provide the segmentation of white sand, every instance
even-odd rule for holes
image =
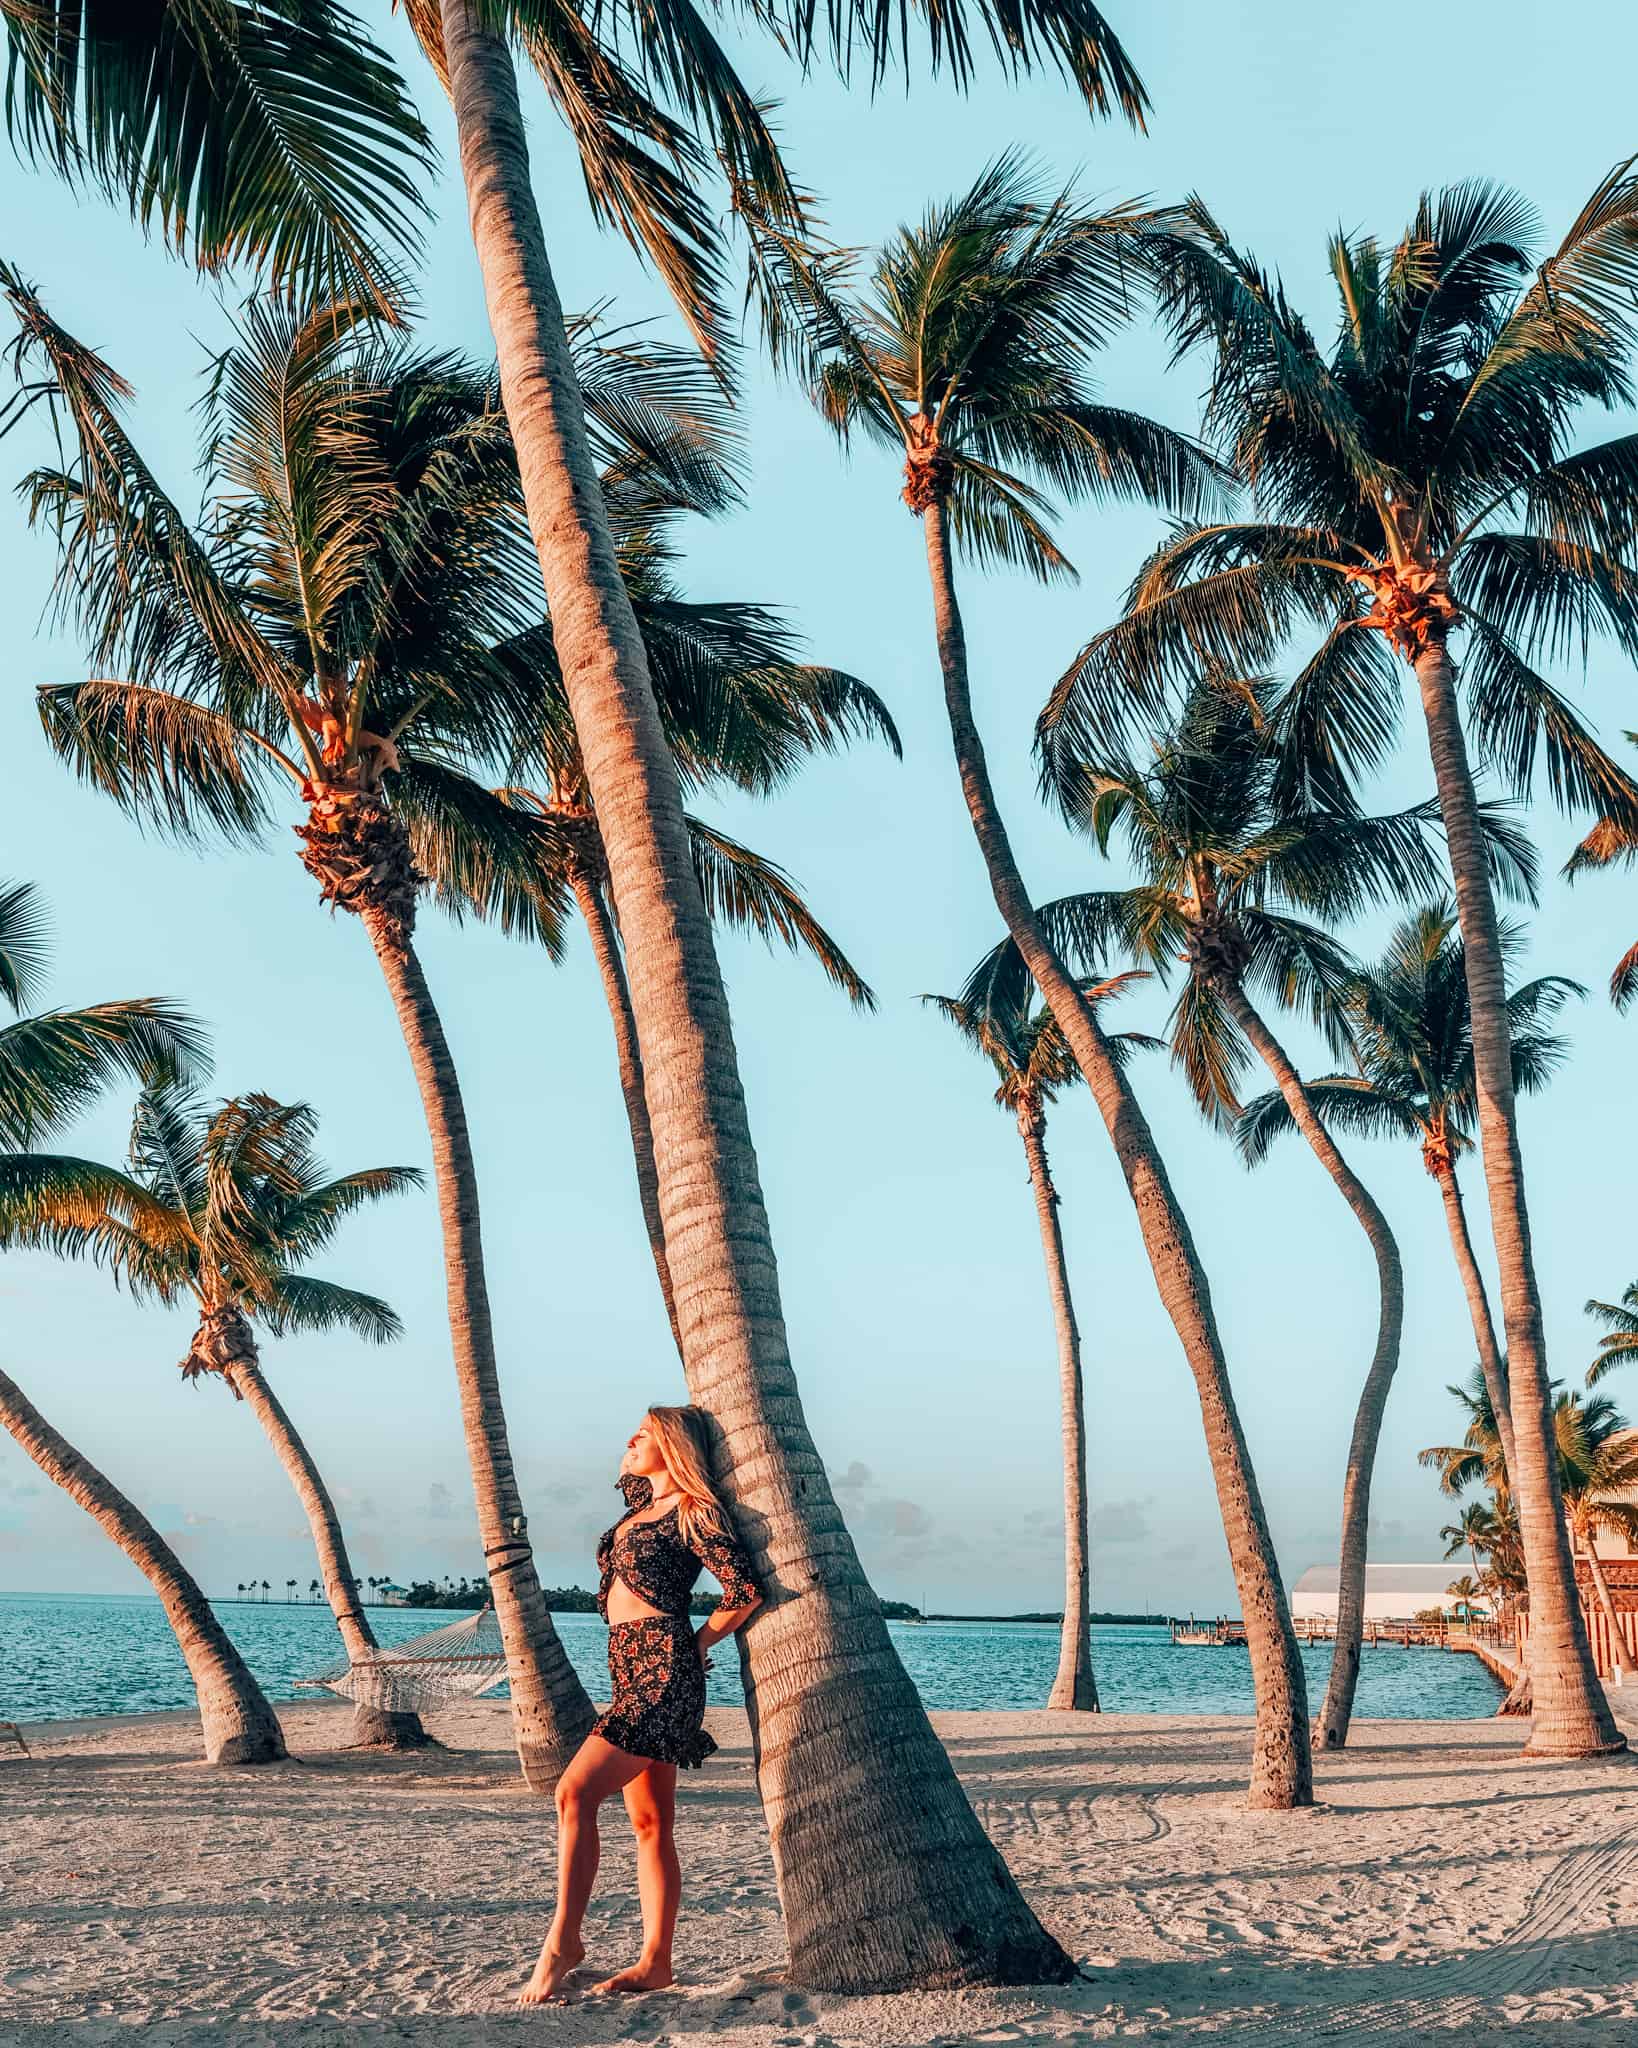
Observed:
[[[705,2036],[727,2048],[933,2048],[933,2044],[1211,2039],[1280,2048],[1320,2039],[1607,2048],[1638,2042],[1638,1763],[1523,1764],[1519,1723],[1364,1723],[1347,1753],[1319,1763],[1321,1809],[1296,1816],[1252,1816],[1241,1807],[1248,1724],[1227,1719],[962,1713],[934,1716],[979,1811],[1041,1915],[1090,1974],[1073,1988],[847,1999],[786,1988],[780,1924],[742,1714],[712,1711],[722,1753],[684,1782],[680,1828],[687,1887],[675,1992],[519,2014],[511,2002],[540,1938],[550,1887],[552,1819],[515,1778],[504,1707],[478,1703],[435,1721],[452,1753],[400,1760],[346,1755],[347,1714],[317,1706],[282,1710],[296,1763],[254,1771],[207,1770],[188,1716],[156,1716],[31,1728],[32,1762],[0,1748],[0,2043],[262,2048],[496,2048],[515,2042],[689,2044]],[[599,1975],[632,1959],[637,1947],[631,1852],[614,1809],[587,1944]]]

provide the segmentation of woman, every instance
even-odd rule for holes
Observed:
[[[672,1983],[672,1940],[680,1899],[680,1869],[673,1838],[676,1772],[701,1763],[718,1745],[703,1728],[708,1649],[743,1626],[763,1599],[747,1555],[710,1480],[705,1417],[696,1407],[652,1407],[628,1443],[618,1479],[628,1510],[599,1542],[599,1610],[608,1624],[612,1699],[558,1784],[559,1880],[556,1911],[537,1964],[519,2003],[535,2004],[560,1996],[564,1980],[584,1958],[580,1929],[599,1863],[598,1808],[621,1790],[635,1835],[644,1947],[636,1965],[595,1985],[597,1993],[656,1990]],[[723,1598],[697,1632],[689,1619],[690,1594],[703,1566],[720,1582]]]

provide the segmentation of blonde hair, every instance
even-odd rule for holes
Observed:
[[[680,1533],[689,1544],[702,1534],[732,1533],[727,1511],[710,1476],[708,1424],[704,1412],[694,1405],[659,1406],[648,1408],[645,1417],[674,1489],[682,1496],[677,1510]]]

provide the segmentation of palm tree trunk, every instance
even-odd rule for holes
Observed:
[[[964,633],[955,594],[944,506],[934,502],[923,518],[949,724],[964,795],[997,906],[1019,951],[1062,1031],[1103,1117],[1135,1208],[1156,1283],[1196,1383],[1219,1504],[1247,1632],[1257,1708],[1249,1802],[1256,1807],[1285,1808],[1313,1802],[1304,1675],[1261,1499],[1234,1401],[1205,1273],[1147,1123],[1086,1000],[1043,935],[997,808],[971,706]]]
[[[1326,1697],[1312,1736],[1316,1747],[1333,1750],[1345,1746],[1356,1691],[1363,1634],[1370,1495],[1386,1399],[1399,1362],[1404,1306],[1403,1268],[1398,1246],[1384,1213],[1350,1167],[1314,1109],[1296,1069],[1238,981],[1221,976],[1214,982],[1230,1016],[1270,1071],[1300,1131],[1341,1194],[1370,1242],[1378,1276],[1379,1318],[1374,1352],[1356,1411],[1344,1482],[1336,1636]]]
[[[679,786],[654,699],[644,650],[615,554],[530,177],[515,77],[506,44],[476,26],[465,0],[441,0],[443,49],[502,388],[554,632],[626,953],[655,1147],[664,1230],[691,1398],[716,1421],[715,1469],[768,1583],[769,1602],[739,1638],[765,1808],[796,1982],[848,1991],[976,1982],[1066,1980],[1074,1966],[1034,1917],[978,1823],[890,1640],[806,1424],[788,1349],[775,1263],[713,938],[693,869]]]
[[[13,1380],[0,1370],[0,1423],[42,1472],[80,1504],[146,1577],[161,1600],[197,1693],[207,1763],[223,1765],[247,1765],[281,1761],[287,1753],[280,1725],[264,1694],[184,1564],[144,1515],[41,1416]]]
[[[1065,1519],[1065,1600],[1058,1667],[1047,1703],[1049,1710],[1101,1711],[1091,1655],[1085,1421],[1079,1331],[1073,1306],[1059,1218],[1059,1200],[1050,1170],[1044,1140],[1044,1118],[1038,1108],[1021,1104],[1018,1119],[1033,1190],[1053,1312],[1059,1362]]]
[[[1625,1640],[1601,1559],[1598,1555],[1593,1531],[1588,1529],[1583,1536],[1593,1587],[1610,1636],[1612,1657],[1617,1683],[1624,1684],[1630,1668],[1627,1661]]]
[[[1455,693],[1455,667],[1442,636],[1434,633],[1415,663],[1450,859],[1465,957],[1483,1159],[1500,1281],[1508,1368],[1508,1405],[1515,1443],[1514,1492],[1523,1540],[1529,1596],[1533,1722],[1526,1755],[1589,1755],[1625,1749],[1595,1673],[1575,1580],[1554,1442],[1548,1368],[1517,1130],[1503,960],[1478,808]]]
[[[457,1074],[433,1000],[412,945],[396,939],[389,920],[367,908],[361,914],[385,976],[409,1052],[430,1134],[444,1250],[449,1316],[467,1452],[495,1614],[506,1653],[514,1733],[523,1775],[531,1790],[548,1794],[591,1727],[595,1711],[561,1644],[542,1595],[512,1461],[494,1350],[479,1224],[477,1179]]]
[[[379,1645],[360,1605],[339,1519],[318,1468],[258,1366],[241,1353],[227,1372],[230,1383],[257,1417],[301,1501],[320,1563],[325,1593],[351,1664],[367,1664]],[[356,1746],[400,1750],[423,1747],[430,1741],[416,1713],[388,1711],[362,1702],[354,1707],[353,1739]]]
[[[665,1244],[651,1123],[644,1094],[642,1061],[630,996],[618,942],[598,878],[577,858],[569,868],[571,885],[586,924],[614,1030],[620,1081],[632,1143],[641,1209],[665,1309],[677,1349],[682,1354],[681,1336]]]
[[[1470,1317],[1486,1391],[1496,1418],[1506,1468],[1511,1476],[1515,1458],[1506,1367],[1498,1347],[1484,1282],[1477,1263],[1454,1165],[1447,1159],[1430,1169],[1441,1191],[1452,1248],[1470,1310]]]

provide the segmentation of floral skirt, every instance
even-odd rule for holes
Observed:
[[[687,1616],[660,1616],[613,1624],[610,1628],[608,1650],[612,1692],[610,1708],[595,1721],[592,1732],[629,1754],[688,1768],[700,1765],[718,1746],[703,1728],[705,1678],[692,1624]]]

